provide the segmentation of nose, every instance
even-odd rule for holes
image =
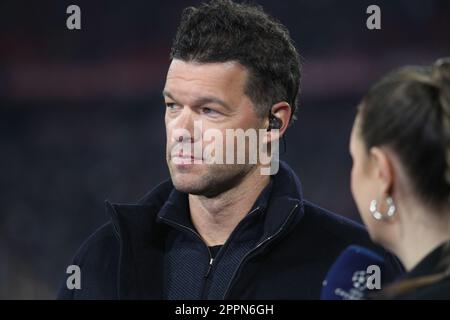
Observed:
[[[172,137],[173,142],[177,142],[192,143],[194,142],[194,121],[192,111],[188,108],[185,107],[175,121],[173,128]]]

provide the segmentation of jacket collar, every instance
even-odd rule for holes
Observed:
[[[166,202],[158,212],[157,217],[157,222],[166,221],[170,221],[183,226],[191,229],[195,229],[191,221],[189,205],[188,194],[179,191],[173,188]],[[269,183],[263,190],[256,200],[249,212],[252,212],[258,208],[260,212],[265,212],[267,207],[269,203],[271,192],[273,188],[273,179],[270,179]]]
[[[303,201],[303,197],[301,184],[297,176],[291,168],[284,162],[280,160],[280,165],[279,170],[273,178],[274,183],[271,198],[267,208],[267,211],[264,229],[264,237],[267,238],[272,236],[278,232],[288,219],[297,205],[299,208],[295,217],[297,221],[304,215]]]
[[[171,180],[167,180],[157,186],[146,195],[136,204],[113,204],[106,200],[106,207],[112,218],[112,223],[119,239],[121,252],[119,266],[120,270],[119,289],[119,298],[137,298],[162,299],[164,277],[162,264],[164,252],[164,242],[167,225],[155,223],[158,214],[169,198],[170,194],[174,188]],[[299,179],[290,167],[285,163],[281,161],[278,173],[273,176],[273,184],[271,194],[266,213],[266,218],[264,224],[264,238],[270,238],[277,234],[288,221],[297,207],[296,213],[290,222],[294,224],[300,220],[304,213],[302,191]]]
[[[450,245],[450,241],[446,241],[435,248],[430,252],[409,272],[405,275],[404,279],[410,279],[418,277],[425,276],[445,271],[445,265],[442,265],[442,261],[446,252],[446,248]]]

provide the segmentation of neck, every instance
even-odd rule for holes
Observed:
[[[407,271],[412,270],[423,259],[436,248],[450,238],[450,234],[449,230],[450,224],[450,220],[448,217],[448,212],[437,212],[419,207],[416,206],[402,209],[402,213],[406,209],[408,214],[404,219],[400,232],[401,238],[393,252],[395,252],[404,265]]]
[[[247,214],[264,188],[269,183],[270,177],[266,175],[261,175],[257,165],[238,185],[212,198],[208,198],[204,196],[189,194],[189,205],[193,224],[207,245],[211,246],[224,244],[232,232],[238,224]]]

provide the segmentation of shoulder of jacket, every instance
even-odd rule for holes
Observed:
[[[327,241],[333,241],[336,245],[340,243],[342,246],[342,251],[347,246],[353,244],[359,245],[371,250],[382,256],[387,262],[392,270],[401,274],[404,270],[402,265],[396,257],[386,250],[372,241],[369,234],[364,226],[352,220],[322,208],[306,200],[304,202],[306,220],[311,224],[307,227],[312,229],[311,233],[321,237],[328,236]]]
[[[119,241],[118,237],[114,229],[113,225],[111,221],[109,221],[101,226],[88,237],[82,244],[75,255],[74,262],[79,265],[82,265],[83,263],[89,256],[94,255],[98,259],[105,255],[109,254],[112,252],[118,251]]]
[[[313,203],[305,199],[303,202],[306,220],[311,224],[313,228],[325,231],[331,236],[346,241],[355,242],[355,240],[371,242],[369,236],[364,226],[350,219],[320,207]]]

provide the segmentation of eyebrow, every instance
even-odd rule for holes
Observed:
[[[229,110],[232,110],[230,106],[224,101],[218,98],[211,96],[202,96],[204,97],[200,97],[195,100],[194,105],[202,105],[210,103],[215,103],[221,105],[225,108]],[[165,90],[163,92],[163,96],[166,97],[167,97],[175,101],[176,102],[177,101],[170,92],[169,92]]]

